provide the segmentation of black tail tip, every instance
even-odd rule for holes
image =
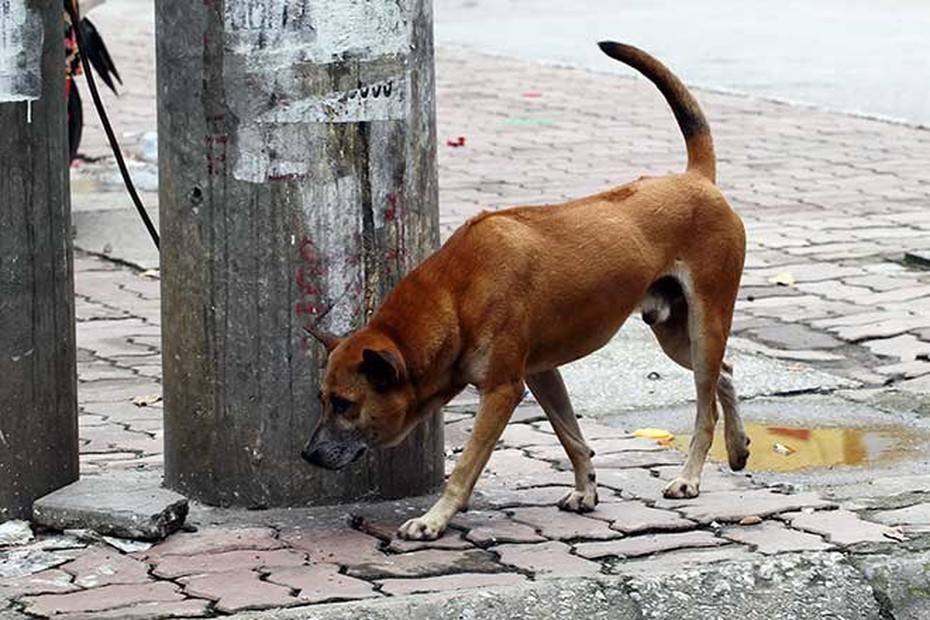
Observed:
[[[598,47],[607,55],[611,57],[615,57],[617,53],[616,51],[618,47],[623,47],[623,44],[615,41],[604,40],[597,43]]]

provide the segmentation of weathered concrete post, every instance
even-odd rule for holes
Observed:
[[[438,417],[421,426],[402,447],[366,458],[342,472],[327,472],[308,466],[298,455],[319,415],[317,394],[323,351],[303,331],[308,324],[343,333],[361,326],[391,286],[439,243],[435,156],[432,0],[163,0],[156,2],[160,151],[166,484],[204,502],[226,505],[273,506],[331,503],[365,497],[394,497],[425,492],[440,484],[443,475],[442,430]]]
[[[31,515],[32,500],[78,479],[78,450],[74,321],[67,138],[64,93],[62,3],[36,0],[12,0],[0,3],[0,521]]]

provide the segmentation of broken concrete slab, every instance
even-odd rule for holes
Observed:
[[[35,522],[56,530],[87,528],[104,535],[141,540],[159,540],[179,529],[183,524],[188,511],[188,502],[185,497],[160,487],[160,477],[151,475],[131,475],[127,473],[119,476],[107,475],[85,477],[76,482],[37,500],[33,506]]]

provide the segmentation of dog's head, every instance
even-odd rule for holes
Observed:
[[[339,338],[311,331],[325,345],[329,355],[320,390],[322,417],[301,454],[309,463],[329,469],[340,469],[357,459],[369,448],[391,447],[401,442],[413,425],[408,422],[408,413],[414,406],[414,391],[408,379],[405,361],[397,345],[388,337],[370,330],[364,329],[349,337]]]

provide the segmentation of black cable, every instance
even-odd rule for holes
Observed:
[[[97,111],[114,154],[126,188],[141,218],[151,237],[156,249],[160,249],[159,236],[141,200],[129,175],[126,165],[97,89],[91,70],[88,59],[83,50],[84,43],[80,28],[79,19],[73,2],[68,1],[66,8],[71,20],[84,73]]]

